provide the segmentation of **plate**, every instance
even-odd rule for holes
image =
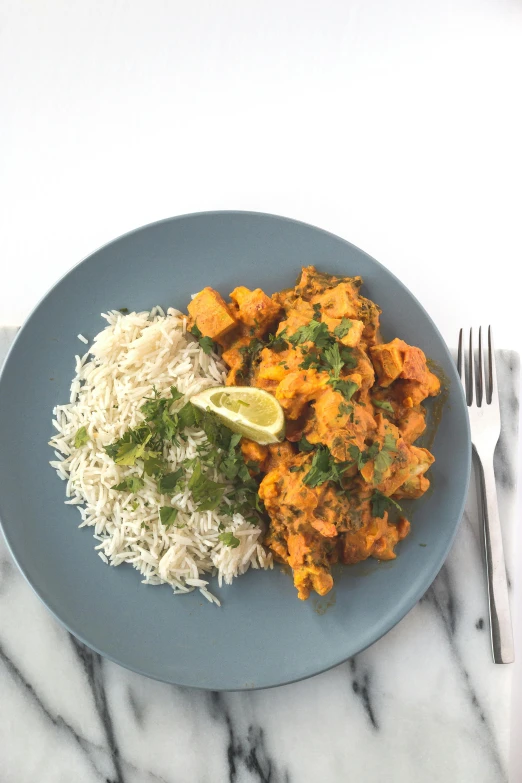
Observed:
[[[412,608],[433,581],[450,548],[462,514],[468,486],[471,448],[467,412],[453,361],[435,325],[414,296],[387,269],[345,240],[309,225],[276,216],[242,212],[217,212],[188,215],[151,224],[125,235],[96,251],[62,278],[35,309],[19,333],[5,363],[0,382],[0,519],[14,559],[37,594],[60,622],[86,645],[125,667],[166,682],[215,690],[239,690],[274,686],[302,679],[332,667],[367,647],[392,628]],[[78,530],[78,510],[64,504],[64,485],[49,466],[52,406],[68,400],[75,355],[83,350],[77,334],[91,338],[104,326],[99,313],[115,308],[146,309],[157,304],[185,309],[191,294],[210,284],[226,296],[237,284],[272,292],[292,285],[302,266],[312,264],[331,273],[363,276],[363,292],[383,308],[382,329],[385,340],[396,336],[421,347],[444,373],[449,393],[432,448],[437,461],[431,470],[433,490],[415,504],[411,535],[398,545],[398,558],[390,563],[367,562],[338,570],[333,591],[328,596],[299,602],[290,575],[278,566],[270,572],[250,571],[228,588],[210,584],[222,601],[222,609],[210,604],[198,593],[175,597],[168,586],[146,587],[131,566],[107,567],[95,553],[91,529]]]

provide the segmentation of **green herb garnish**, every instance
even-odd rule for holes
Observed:
[[[174,524],[178,514],[178,509],[170,506],[164,506],[160,508],[160,520],[167,528]]]
[[[112,489],[120,491],[127,491],[135,493],[144,486],[144,481],[140,477],[134,476],[127,476],[123,481],[118,484],[113,486]]]
[[[394,507],[400,512],[402,512],[402,508],[396,501],[377,490],[375,490],[370,499],[372,507],[372,516],[381,518],[384,516],[384,512],[390,508]]]
[[[269,334],[267,343],[267,347],[274,352],[279,353],[287,349],[288,349],[288,343],[286,339],[287,331],[285,327],[277,336],[273,334]]]
[[[82,426],[75,434],[74,443],[75,448],[80,448],[88,442],[89,438],[86,427]]]
[[[332,338],[329,332],[326,324],[312,319],[307,325],[299,327],[294,334],[288,337],[288,341],[295,346],[300,345],[307,342],[311,342],[315,344],[317,348],[325,348],[331,344]]]
[[[217,345],[211,338],[207,336],[203,336],[201,331],[195,323],[189,331],[197,339],[200,346],[206,355],[210,355],[213,351],[216,352],[217,350]]]
[[[234,536],[233,532],[223,532],[219,534],[218,538],[225,546],[229,546],[231,548],[236,548],[240,545],[240,540]]]
[[[372,399],[372,401],[373,405],[377,407],[387,411],[393,414],[394,410],[392,406],[389,402],[385,401],[381,401],[376,399]]]
[[[333,332],[336,337],[340,340],[348,333],[352,326],[352,322],[347,318],[343,317],[340,324],[334,328]]]
[[[305,436],[303,435],[300,440],[299,439],[297,446],[298,444],[299,451],[304,452],[310,452],[314,450],[315,446],[309,442]]]
[[[351,463],[347,462],[337,462],[331,454],[329,449],[324,446],[319,446],[315,451],[310,469],[303,479],[303,483],[313,488],[319,486],[328,481],[333,481],[340,484],[344,473]]]
[[[333,380],[328,383],[333,386],[334,390],[340,392],[347,401],[351,400],[353,394],[357,391],[359,387],[356,383],[352,381],[338,380]]]

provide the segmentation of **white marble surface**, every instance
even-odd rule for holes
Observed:
[[[463,521],[449,558],[430,590],[402,622],[375,645],[334,670],[301,683],[261,692],[226,694],[192,691],[151,681],[104,660],[78,642],[50,616],[17,571],[2,539],[0,547],[0,733],[2,752],[1,781],[52,783],[59,781],[122,783],[291,783],[343,783],[350,781],[402,783],[505,783],[508,779],[511,679],[512,667],[492,664],[488,632],[487,601],[474,481]],[[519,366],[518,353],[499,352],[503,434],[497,452],[496,469],[509,571],[512,580],[513,527],[516,496]],[[0,329],[0,352],[7,345],[15,330]]]

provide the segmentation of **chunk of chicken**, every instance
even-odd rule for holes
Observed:
[[[189,327],[196,325],[204,336],[207,336],[214,340],[219,340],[238,324],[227,305],[219,293],[210,287],[206,287],[196,295],[188,305],[188,311],[190,315]]]
[[[280,305],[269,297],[259,288],[252,291],[245,287],[239,286],[234,289],[230,295],[230,297],[237,305],[238,310],[237,315],[242,322],[249,327],[249,332],[251,336],[262,337],[268,330],[278,317],[281,311]]]

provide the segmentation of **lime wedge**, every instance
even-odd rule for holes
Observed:
[[[190,400],[192,404],[204,410],[210,410],[218,416],[228,428],[262,445],[280,442],[284,439],[285,431],[285,425],[284,414],[280,404],[271,394],[255,387],[248,387],[220,386],[210,388],[196,395],[192,396]]]

